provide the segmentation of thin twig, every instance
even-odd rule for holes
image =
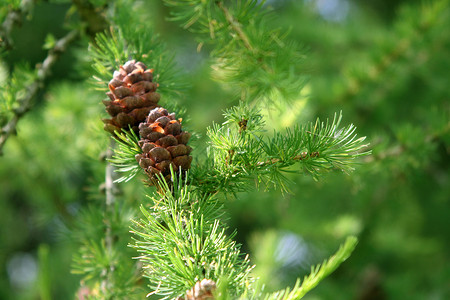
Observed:
[[[311,158],[317,158],[320,156],[319,152],[313,152],[309,153],[307,152],[303,152],[290,158],[295,161],[300,161]],[[278,158],[273,158],[268,160],[259,162],[258,161],[257,166],[261,166],[277,164],[277,163],[282,162],[282,160]]]
[[[117,190],[116,183],[114,183],[116,175],[115,168],[112,163],[108,161],[113,155],[115,144],[114,139],[111,139],[109,148],[107,151],[107,162],[105,174],[105,192],[106,196],[105,203],[105,223],[106,227],[105,234],[105,245],[107,253],[110,254],[113,252],[114,242],[114,233],[112,229],[112,225],[115,212],[115,206]],[[102,275],[103,279],[101,283],[101,287],[105,294],[112,289],[114,285],[113,280],[113,273],[115,269],[115,265],[111,264],[103,270]]]
[[[0,48],[7,49],[7,50],[12,48],[13,44],[10,37],[11,32],[14,26],[21,23],[23,16],[28,14],[32,7],[35,1],[31,0],[23,0],[20,9],[12,10],[8,13],[5,19],[0,28]]]
[[[244,44],[246,48],[252,52],[254,52],[254,49],[249,40],[249,39],[242,29],[242,25],[237,21],[236,21],[234,17],[229,11],[223,4],[222,1],[217,1],[219,2],[216,2],[219,8],[223,11],[226,18],[229,24],[232,28],[237,34]]]
[[[49,76],[51,72],[51,67],[53,66],[60,56],[67,48],[70,43],[75,40],[78,35],[78,30],[73,30],[56,42],[55,46],[51,49],[42,64],[37,67],[38,69],[36,79],[29,87],[25,95],[21,98],[15,101],[19,103],[19,107],[13,110],[14,115],[11,119],[0,131],[0,156],[2,153],[2,149],[6,141],[10,135],[15,133],[17,124],[20,118],[31,109],[33,105],[32,101],[39,91],[43,88],[44,82]]]
[[[237,20],[234,17],[229,11],[223,4],[222,1],[215,2],[224,13],[225,17],[228,23],[243,43],[246,49],[247,48],[252,54],[258,53],[258,49],[256,49],[252,46],[248,37],[242,29],[242,24]],[[269,67],[267,63],[263,61],[262,57],[258,58],[258,62],[259,67],[268,73],[274,73],[273,68]]]

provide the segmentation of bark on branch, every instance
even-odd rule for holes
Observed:
[[[78,30],[73,30],[56,42],[55,46],[49,50],[47,57],[44,60],[37,68],[38,68],[36,79],[28,88],[26,94],[21,98],[16,100],[19,105],[20,106],[13,110],[14,115],[5,126],[0,129],[0,155],[2,155],[2,149],[9,136],[16,133],[16,127],[20,118],[31,109],[33,105],[32,101],[34,98],[43,87],[44,81],[48,78],[51,73],[51,69],[62,53],[66,51],[68,45],[76,39],[79,33]]]

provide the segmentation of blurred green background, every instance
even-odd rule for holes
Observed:
[[[311,265],[319,263],[335,251],[347,235],[358,235],[359,243],[351,258],[304,299],[450,299],[450,9],[448,1],[273,0],[266,3],[274,9],[273,26],[289,29],[289,38],[302,43],[307,54],[304,70],[310,79],[296,102],[265,111],[270,126],[278,130],[320,117],[332,119],[334,112],[343,111],[344,124],[353,123],[357,126],[359,135],[368,137],[374,155],[366,157],[351,175],[330,173],[317,182],[308,176],[290,174],[292,194],[281,195],[279,191],[248,191],[226,201],[230,228],[237,228],[237,238],[256,265],[255,274],[265,280],[267,290],[275,290],[294,283],[296,277],[308,274]],[[105,164],[100,158],[108,143],[107,134],[103,133],[100,118],[104,116],[101,93],[95,92],[86,81],[90,74],[86,40],[81,40],[58,61],[44,91],[37,98],[35,107],[19,122],[18,135],[9,139],[0,160],[0,299],[41,299],[45,293],[41,289],[51,291],[50,299],[72,299],[79,288],[81,278],[70,273],[72,256],[78,249],[71,235],[71,228],[76,227],[80,210],[90,203],[103,200],[101,188]],[[194,35],[167,21],[168,9],[157,0],[145,4],[149,21],[176,57],[177,64],[190,87],[177,105],[186,107],[189,120],[186,125],[202,135],[192,146],[204,149],[206,127],[214,121],[222,123],[222,110],[236,104],[232,89],[212,80],[209,56],[205,49],[198,53]],[[13,31],[15,47],[1,63],[2,74],[19,62],[33,66],[45,58],[47,52],[42,46],[50,34],[58,38],[66,32],[67,18],[77,18],[68,1],[39,1],[31,17]],[[124,197],[135,198],[143,197],[139,179],[123,186]],[[204,156],[203,150],[196,150],[193,155]]]

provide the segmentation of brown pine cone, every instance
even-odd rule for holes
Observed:
[[[155,92],[158,85],[152,81],[153,77],[153,70],[146,67],[142,62],[138,62],[132,60],[125,63],[119,70],[114,72],[113,78],[109,83],[110,92],[107,93],[110,99],[103,101],[107,111],[112,118],[110,119],[103,119],[104,124],[104,129],[113,134],[115,130],[119,132],[123,129],[128,129],[129,125],[137,133],[139,124],[145,120],[151,109],[155,108],[160,98],[159,94]]]
[[[155,174],[161,173],[167,180],[170,179],[170,165],[172,165],[174,171],[190,169],[192,158],[189,154],[192,149],[187,144],[191,135],[189,132],[182,131],[181,124],[181,119],[175,119],[175,113],[170,113],[165,109],[160,107],[151,110],[145,122],[139,124],[139,132],[141,139],[138,143],[144,152],[141,154],[137,154],[135,158],[148,175],[150,184],[154,184],[156,180]]]

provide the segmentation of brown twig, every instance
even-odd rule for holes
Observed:
[[[320,154],[319,152],[312,152],[310,153],[306,152],[302,152],[302,153],[292,157],[291,159],[296,161],[301,160],[299,161],[304,160],[310,158],[317,158],[321,155]],[[281,159],[277,158],[273,158],[268,160],[259,162],[256,164],[259,166],[270,165],[275,164],[281,162]]]
[[[29,86],[25,95],[21,98],[16,100],[19,105],[20,106],[13,110],[14,115],[5,126],[0,129],[0,156],[2,153],[2,149],[6,141],[11,134],[15,134],[17,124],[20,118],[31,109],[33,105],[32,101],[34,98],[43,87],[44,81],[48,78],[51,73],[51,69],[62,53],[66,50],[68,45],[75,40],[78,35],[78,30],[73,30],[56,42],[55,46],[49,51],[47,56],[43,62],[38,67],[37,75],[35,81]]]
[[[222,10],[226,19],[228,23],[232,29],[237,35],[244,45],[246,49],[248,49],[252,54],[254,56],[261,53],[258,49],[253,47],[251,43],[249,38],[242,28],[242,24],[237,20],[235,18],[230,12],[223,4],[222,1],[216,1],[216,5]],[[258,66],[266,72],[271,74],[274,72],[272,67],[271,67],[264,61],[264,57],[258,57]]]

